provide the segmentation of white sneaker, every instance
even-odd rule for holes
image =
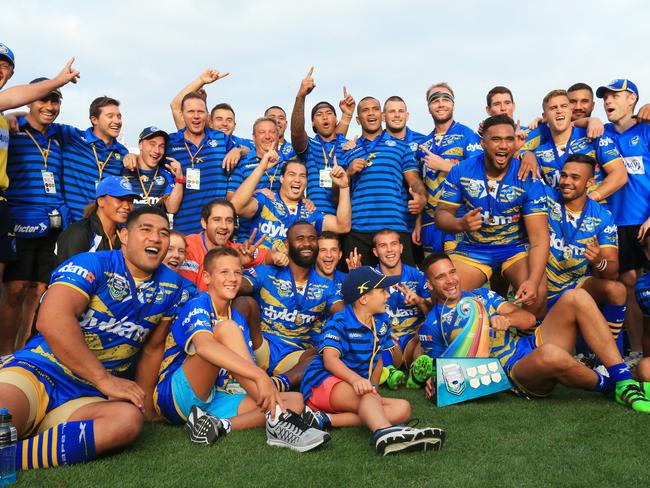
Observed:
[[[331,437],[328,433],[313,427],[309,427],[299,415],[289,410],[281,413],[278,407],[276,410],[275,420],[271,420],[271,413],[267,413],[266,427],[267,439],[267,444],[272,446],[285,447],[300,452],[306,452],[314,449],[329,441]]]

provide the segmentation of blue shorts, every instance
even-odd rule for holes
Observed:
[[[154,404],[159,413],[165,417],[171,424],[184,424],[193,406],[197,406],[203,410],[219,418],[230,418],[237,415],[239,406],[246,396],[245,394],[231,394],[214,388],[208,399],[205,401],[196,396],[181,366],[158,384],[154,393]]]
[[[284,373],[291,369],[298,361],[307,348],[303,343],[299,345],[284,339],[282,337],[268,333],[263,333],[264,340],[262,345],[258,349],[254,351],[255,360],[258,366],[266,370],[270,376]]]
[[[502,365],[506,374],[511,378],[511,372],[516,363],[541,345],[541,339],[537,333],[533,335],[519,337],[514,352]]]
[[[551,292],[549,291],[547,299],[547,310],[549,311],[553,306],[561,297],[565,291],[572,289],[577,289],[582,288],[584,284],[588,279],[592,277],[591,275],[587,275],[574,279],[563,284],[561,290],[556,292]]]
[[[402,353],[403,353],[408,344],[416,335],[415,333],[411,333],[409,334],[405,334],[401,336],[398,337],[398,344]]]
[[[423,251],[427,254],[449,251],[455,247],[456,241],[456,235],[446,233],[438,228],[432,223],[431,224],[423,225],[421,229],[421,239]]]
[[[636,299],[644,315],[650,315],[650,272],[646,272],[643,276],[639,277],[635,286],[635,291]]]
[[[489,281],[494,270],[501,269],[502,272],[528,255],[527,245],[521,244],[512,245],[508,244],[469,244],[465,242],[460,242],[452,253],[451,258],[467,264],[482,271],[486,276]]]

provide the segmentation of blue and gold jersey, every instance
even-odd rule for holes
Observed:
[[[388,290],[390,295],[387,302],[386,312],[390,319],[391,332],[399,338],[403,336],[415,334],[425,317],[416,305],[407,306],[404,302],[405,297],[395,286],[391,286]],[[425,299],[430,297],[430,290],[426,276],[418,269],[402,263],[401,282],[420,296]],[[377,266],[376,270],[381,271],[381,267]]]
[[[296,153],[292,145],[289,141],[285,140],[284,142],[278,143],[278,147],[277,151],[280,159],[280,163],[287,161],[296,157]]]
[[[464,206],[467,212],[481,206],[483,225],[478,231],[463,233],[463,241],[472,244],[526,244],[528,241],[523,219],[525,216],[546,215],[547,210],[546,199],[542,182],[533,180],[529,175],[525,181],[520,181],[517,175],[520,165],[519,161],[513,158],[505,175],[499,180],[492,180],[487,177],[483,155],[461,162],[452,168],[445,181],[439,202],[455,207]]]
[[[527,136],[526,140],[523,145],[520,149],[520,151],[533,151],[539,146],[548,142],[551,138],[551,134],[547,124],[542,122],[541,121],[535,129],[529,129],[527,128],[523,129]]]
[[[546,273],[548,281],[548,297],[552,298],[581,278],[591,274],[589,263],[584,254],[587,245],[595,236],[601,248],[611,247],[618,249],[617,227],[611,214],[607,209],[598,203],[588,198],[582,212],[577,214],[566,210],[562,196],[558,191],[549,187],[545,188],[548,201],[548,223],[550,238],[550,251],[546,269]]]
[[[164,319],[175,317],[179,306],[185,303],[196,290],[190,282],[162,264],[151,277],[141,281],[134,280],[126,265],[121,251],[102,251],[93,253],[82,253],[66,261],[53,272],[50,286],[67,286],[88,298],[88,306],[78,320],[86,345],[111,374],[120,375],[125,373],[133,364],[142,345],[150,332]],[[51,376],[64,375],[85,383],[56,358],[43,336],[39,334],[30,341],[23,350],[17,352],[14,357],[32,364]]]
[[[423,352],[433,359],[441,357],[448,347],[458,336],[465,325],[458,312],[455,304],[451,306],[435,303],[421,327],[418,335]],[[515,352],[517,344],[520,338],[513,329],[502,331],[496,331],[490,327],[490,357],[498,358],[502,365],[506,363]],[[490,319],[499,314],[501,307],[507,302],[498,294],[484,288],[479,288],[474,290],[461,292],[461,299],[467,297],[474,298],[483,304]]]
[[[568,157],[574,154],[582,154],[592,156],[598,163],[594,172],[595,185],[589,189],[593,191],[604,179],[607,165],[621,160],[621,156],[617,146],[613,139],[606,134],[598,138],[592,140],[587,137],[586,130],[574,127],[568,140],[563,150],[559,150],[551,138],[545,143],[538,146],[534,152],[546,183],[553,188],[559,188],[560,173]]]
[[[259,305],[262,331],[276,336],[284,342],[304,349],[312,344],[319,332],[318,327],[323,321],[333,305],[341,299],[340,290],[333,281],[322,276],[312,267],[306,283],[296,284],[289,267],[265,266],[258,266],[245,271],[244,277],[253,286],[253,295]]]
[[[275,192],[275,198],[271,199],[263,193],[257,193],[252,196],[258,203],[257,211],[251,220],[250,232],[257,228],[257,236],[267,236],[259,248],[264,249],[275,249],[283,251],[285,247],[285,241],[288,229],[297,221],[304,220],[313,224],[318,234],[322,231],[325,214],[317,210],[313,212],[308,211],[302,201],[292,206],[287,205],[281,198],[279,192]],[[239,236],[243,238],[249,236]]]
[[[483,151],[480,142],[480,137],[471,128],[454,121],[445,133],[436,133],[432,131],[421,143],[428,150],[446,160],[457,162],[480,155]],[[434,221],[434,216],[439,197],[442,191],[442,186],[447,173],[429,168],[424,164],[425,152],[419,148],[416,155],[427,192],[427,204],[422,215],[422,225],[432,225]]]
[[[340,352],[340,360],[350,369],[363,378],[370,379],[375,368],[381,359],[383,351],[389,349],[393,344],[390,334],[390,319],[386,313],[374,315],[372,326],[366,326],[358,320],[352,306],[348,304],[339,312],[328,319],[323,328],[322,337],[318,347],[319,352],[305,370],[301,386],[301,391],[305,400],[311,396],[313,388],[317,387],[326,379],[333,375],[324,368],[322,353],[325,348],[332,348]]]
[[[608,198],[611,211],[618,226],[638,225],[643,223],[650,214],[650,167],[650,125],[646,123],[637,123],[620,134],[615,131],[613,124],[605,124],[605,135],[609,136],[618,144],[618,148],[622,156],[628,175],[628,182],[620,189]]]
[[[356,147],[343,153],[343,166],[348,167],[353,160],[359,158],[367,160],[366,168],[351,177],[352,230],[359,232],[376,232],[386,228],[399,232],[409,232],[408,209],[408,199],[404,192],[405,172],[418,170],[413,151],[406,142],[395,139],[384,131],[373,140],[362,138],[358,139]],[[381,205],[378,205],[378,198],[381,198]]]

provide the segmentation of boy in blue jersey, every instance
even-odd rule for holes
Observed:
[[[240,295],[252,295],[253,299],[245,297],[238,298],[237,307],[245,314],[250,330],[257,364],[266,369],[269,374],[277,376],[283,383],[277,386],[284,391],[299,384],[305,367],[311,361],[320,332],[320,326],[328,316],[340,310],[342,306],[339,289],[333,281],[320,275],[314,267],[318,250],[317,234],[313,225],[305,221],[297,221],[287,232],[289,263],[288,267],[268,266],[259,266],[246,272],[240,291]]]
[[[464,161],[453,167],[446,178],[435,216],[436,225],[442,230],[449,233],[464,233],[462,238],[452,255],[464,283],[470,289],[478,288],[489,280],[494,270],[499,269],[515,290],[517,303],[522,303],[528,310],[541,317],[544,311],[546,298],[545,270],[549,249],[549,239],[546,211],[546,197],[543,191],[543,184],[529,177],[523,182],[518,179],[519,161],[513,158],[516,148],[515,126],[513,120],[503,114],[485,119],[481,143],[484,149],[484,155]],[[456,216],[457,211],[462,205],[466,212],[461,218]]]
[[[182,277],[161,264],[169,243],[169,225],[165,214],[157,208],[143,208],[133,212],[121,232],[122,250],[81,254],[66,262],[53,273],[51,284],[42,302],[37,322],[38,335],[0,366],[0,406],[10,410],[20,438],[16,455],[16,469],[31,469],[83,462],[131,444],[142,430],[143,414],[152,415],[152,394],[161,355],[157,351],[157,344],[164,339],[170,320],[195,289]],[[137,365],[134,382],[126,377]]]
[[[237,293],[242,280],[242,268],[239,253],[228,246],[210,250],[205,259],[202,279],[207,283],[208,291],[202,293],[185,304],[172,324],[167,340],[159,378],[154,395],[154,407],[172,424],[185,424],[190,440],[195,443],[211,444],[230,431],[267,426],[268,443],[304,452],[319,446],[329,439],[329,434],[307,428],[295,412],[303,411],[302,397],[296,393],[279,393],[266,372],[255,365],[252,354],[252,346],[247,325],[243,317],[231,304]],[[230,393],[227,389],[227,382],[232,375],[247,393]],[[299,427],[297,436],[284,436],[290,424]],[[282,411],[278,418],[271,416],[277,407]]]
[[[342,291],[346,305],[344,309],[329,319],[324,326],[318,354],[306,370],[301,386],[301,390],[310,408],[325,413],[332,426],[366,425],[372,432],[377,453],[383,455],[414,451],[440,450],[445,440],[444,430],[431,428],[417,429],[403,425],[411,416],[411,405],[403,399],[383,398],[376,391],[382,368],[382,354],[391,344],[389,317],[385,313],[388,296],[386,288],[398,283],[399,276],[385,276],[379,271],[366,266],[350,271],[343,285]]]
[[[618,149],[612,138],[606,135],[593,139],[588,138],[584,129],[572,126],[571,121],[572,110],[568,94],[565,90],[553,90],[545,96],[542,103],[544,116],[547,122],[550,132],[550,137],[547,143],[540,144],[534,152],[544,178],[548,186],[558,189],[559,185],[560,173],[565,161],[573,154],[586,154],[595,159],[598,163],[595,169],[594,182],[589,195],[592,200],[603,202],[627,182],[627,173]]]
[[[548,200],[549,218],[550,249],[546,272],[548,287],[548,305],[550,309],[563,293],[568,289],[583,288],[590,294],[601,308],[615,340],[621,331],[625,314],[626,292],[624,285],[617,281],[618,273],[618,248],[617,227],[610,212],[587,196],[587,190],[594,182],[594,169],[597,163],[591,156],[583,154],[571,154],[567,159],[561,171],[559,183],[559,191],[549,187],[545,188]]]
[[[424,139],[416,156],[418,160],[427,195],[427,204],[416,227],[414,236],[420,240],[425,254],[437,251],[442,251],[447,241],[447,249],[453,248],[454,236],[447,235],[435,226],[435,214],[444,179],[453,166],[458,162],[482,153],[479,136],[468,127],[455,121],[453,117],[455,104],[454,93],[451,87],[445,82],[440,82],[429,87],[426,93],[426,97],[428,108],[434,122],[434,130]]]
[[[28,115],[18,118],[19,131],[11,133],[7,173],[11,183],[5,194],[9,203],[10,220],[15,238],[16,259],[8,263],[3,279],[5,287],[0,306],[0,356],[12,353],[16,348],[21,349],[30,333],[33,319],[39,299],[44,292],[55,264],[55,251],[56,240],[63,227],[69,223],[69,217],[63,198],[61,179],[63,165],[61,144],[52,125],[60,111],[62,93],[57,89],[41,99],[30,103]],[[37,78],[31,84],[40,82],[46,78]]]
[[[166,132],[156,127],[152,126],[144,128],[139,137],[139,154],[137,158],[135,171],[124,170],[124,175],[140,193],[140,197],[134,200],[134,208],[149,205],[162,207],[169,213],[173,214],[177,212],[183,197],[183,172],[179,162],[171,158],[162,163],[169,136]]]
[[[207,127],[208,116],[206,102],[198,92],[191,92],[184,96],[181,105],[181,113],[186,127],[170,135],[165,154],[179,161],[185,174],[184,180],[185,186],[183,198],[178,211],[174,217],[174,228],[188,234],[201,231],[201,227],[197,216],[204,205],[214,198],[226,198],[228,173],[239,160],[241,153],[239,148],[235,147],[229,137],[222,132]],[[236,161],[230,167],[226,157],[234,154]]]
[[[381,129],[383,114],[379,101],[372,97],[365,97],[359,103],[357,109],[357,121],[362,127],[362,137],[358,139],[354,148],[343,153],[343,164],[347,169],[352,188],[352,231],[344,238],[345,255],[356,248],[366,264],[376,265],[377,259],[372,253],[372,238],[375,232],[385,228],[389,228],[398,232],[405,249],[403,259],[410,264],[414,264],[410,229],[411,219],[407,218],[407,214],[418,215],[426,204],[426,195],[424,185],[420,177],[414,154],[406,142],[395,139]],[[378,195],[382,200],[381,205],[377,205]]]
[[[617,79],[597,89],[596,96],[604,100],[604,107],[609,123],[605,126],[606,132],[617,144],[624,161],[628,176],[628,183],[609,198],[610,209],[618,226],[619,248],[619,268],[620,278],[628,292],[627,314],[625,324],[632,354],[637,355],[643,350],[646,354],[650,351],[650,331],[643,332],[641,313],[634,299],[634,289],[639,270],[644,264],[644,256],[639,240],[644,235],[650,219],[650,125],[638,122],[634,115],[634,110],[640,95],[635,84],[628,79]]]
[[[427,300],[430,296],[426,277],[421,271],[402,262],[401,256],[403,247],[399,240],[399,234],[389,229],[385,229],[375,234],[373,251],[379,260],[379,264],[376,269],[387,276],[398,276],[400,282],[388,288],[389,296],[387,303],[386,312],[390,320],[390,330],[395,344],[387,350],[382,356],[384,367],[388,369],[387,386],[392,389],[396,389],[405,383],[406,377],[403,372],[399,370],[402,366],[410,367],[413,357],[414,349],[417,343],[417,332],[429,309]]]
[[[330,175],[333,183],[338,190],[339,198],[336,215],[324,214],[318,210],[310,211],[306,208],[303,195],[307,184],[307,170],[305,164],[296,160],[286,162],[280,169],[280,186],[271,199],[265,192],[254,193],[262,177],[273,171],[281,160],[275,151],[268,151],[262,158],[248,178],[241,184],[230,200],[238,214],[252,221],[251,230],[256,229],[258,234],[267,236],[260,249],[269,249],[284,250],[284,241],[287,236],[287,230],[295,221],[306,220],[314,224],[318,232],[328,230],[338,233],[347,233],[351,226],[351,213],[349,179],[344,169],[335,163]]]
[[[299,158],[306,163],[308,177],[307,188],[308,196],[320,211],[327,214],[336,214],[336,202],[330,173],[334,165],[334,160],[341,160],[343,144],[347,143],[345,136],[354,112],[356,103],[344,86],[344,96],[339,105],[342,111],[341,122],[337,124],[337,117],[335,107],[328,102],[322,101],[317,103],[311,110],[311,120],[312,128],[315,134],[313,138],[309,138],[305,129],[305,98],[315,87],[312,67],[305,78],[301,82],[294,104],[291,117],[291,138],[294,149]]]
[[[582,289],[569,290],[565,292],[532,335],[520,336],[512,330],[527,330],[534,326],[535,319],[533,315],[505,300],[494,292],[481,288],[463,292],[461,278],[449,257],[440,253],[428,256],[423,265],[431,287],[433,306],[419,332],[420,345],[423,356],[415,363],[428,363],[428,373],[432,375],[432,360],[441,356],[461,331],[464,325],[458,314],[457,305],[462,298],[473,298],[483,304],[490,318],[490,356],[499,359],[506,373],[519,390],[530,397],[542,398],[549,395],[558,382],[568,387],[608,393],[613,390],[617,402],[644,413],[650,413],[650,403],[624,363],[607,325],[590,295]],[[593,370],[573,358],[572,353],[578,332],[606,366],[607,376]],[[430,376],[427,380],[427,395],[431,397],[433,386]]]

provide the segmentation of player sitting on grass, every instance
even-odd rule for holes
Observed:
[[[454,265],[446,254],[434,253],[425,259],[423,266],[431,288],[433,307],[419,331],[420,346],[423,355],[415,361],[412,370],[415,379],[421,381],[423,370],[433,373],[433,359],[441,356],[449,345],[462,330],[464,325],[456,309],[457,304],[463,297],[472,297],[483,303],[490,319],[491,350],[489,355],[498,359],[515,387],[529,397],[544,397],[550,394],[558,382],[566,386],[607,393],[614,389],[616,401],[637,411],[650,413],[650,403],[624,363],[612,336],[608,325],[590,294],[582,289],[566,290],[531,336],[517,336],[510,327],[523,330],[533,327],[535,320],[532,314],[506,301],[495,293],[481,288],[470,291],[461,291],[461,282]],[[608,376],[589,368],[571,356],[579,333],[606,368]],[[432,382],[430,373],[427,380],[427,397],[432,395]]]
[[[365,266],[351,271],[343,284],[342,293],[346,304],[344,309],[327,320],[322,331],[319,352],[304,372],[301,390],[310,408],[317,411],[317,415],[324,425],[339,427],[365,424],[371,429],[377,452],[384,455],[410,451],[438,450],[442,447],[445,437],[444,430],[432,428],[418,429],[401,425],[409,419],[411,414],[410,404],[404,399],[382,398],[375,389],[382,369],[382,352],[392,345],[390,334],[390,319],[385,312],[388,295],[386,289],[399,281],[399,276],[385,276],[379,271]]]
[[[230,307],[242,281],[242,266],[238,252],[228,246],[210,250],[204,260],[203,279],[208,287],[208,292],[202,292],[183,307],[171,327],[171,332],[167,339],[160,377],[154,396],[156,409],[171,423],[178,424],[185,422],[190,440],[195,443],[210,444],[233,429],[237,430],[256,427],[266,426],[268,444],[289,448],[301,452],[308,451],[326,442],[331,437],[327,433],[308,427],[296,413],[303,410],[303,401],[299,393],[279,393],[268,375],[254,363],[247,324],[237,310]],[[229,393],[218,388],[231,372],[247,393]],[[279,415],[275,413],[278,406],[284,411]]]

